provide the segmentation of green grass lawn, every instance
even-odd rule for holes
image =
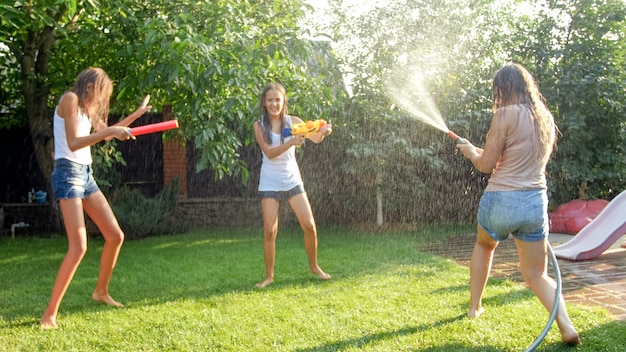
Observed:
[[[47,304],[55,276],[66,249],[66,237],[42,238],[0,238],[0,351],[404,351],[524,351],[542,331],[549,316],[534,295],[521,284],[508,280],[490,279],[484,300],[488,314],[474,321],[465,317],[469,295],[468,287],[469,269],[447,259],[420,252],[420,246],[473,230],[473,226],[439,225],[407,230],[376,232],[335,228],[321,228],[319,238],[319,261],[322,268],[334,277],[325,283],[309,272],[299,228],[281,228],[277,242],[276,274],[274,284],[262,290],[253,285],[264,278],[261,228],[218,229],[129,241],[124,244],[110,288],[112,296],[125,304],[126,308],[112,308],[90,300],[95,285],[102,239],[90,239],[88,251],[61,305],[57,330],[41,330],[38,321]],[[555,324],[537,351],[622,351],[625,324],[611,319],[605,310],[570,304],[568,309],[583,339],[583,346],[573,349],[562,346]]]

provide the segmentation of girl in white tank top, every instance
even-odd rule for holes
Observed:
[[[67,235],[69,248],[62,263],[56,278],[49,303],[40,321],[42,329],[57,329],[57,316],[61,301],[86,250],[87,235],[83,211],[96,223],[105,240],[97,283],[92,295],[92,299],[113,306],[119,307],[124,306],[109,295],[109,282],[124,239],[124,235],[106,199],[93,180],[91,173],[91,157],[90,146],[101,141],[116,138],[120,140],[134,139],[128,126],[152,107],[148,105],[149,97],[144,98],[141,106],[131,115],[112,126],[107,126],[110,96],[113,90],[112,82],[106,73],[101,68],[90,68],[81,72],[71,90],[63,94],[54,113],[55,167],[52,177],[55,196],[60,206]]]
[[[256,284],[260,289],[269,285],[274,281],[275,241],[277,236],[279,207],[281,198],[285,196],[298,219],[304,233],[304,242],[309,264],[309,270],[323,280],[327,280],[332,277],[319,267],[317,260],[317,231],[309,200],[304,190],[300,173],[295,157],[295,148],[303,143],[305,138],[309,139],[315,143],[319,143],[332,132],[332,126],[328,125],[319,131],[307,137],[300,136],[282,137],[282,130],[294,123],[302,123],[301,118],[287,115],[287,98],[285,89],[282,85],[274,83],[266,86],[261,95],[261,120],[254,123],[255,138],[263,154],[259,187],[264,225],[264,253],[266,273],[264,280]]]

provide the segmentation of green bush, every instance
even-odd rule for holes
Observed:
[[[165,234],[170,232],[169,219],[177,204],[179,187],[178,182],[172,182],[153,198],[149,199],[144,196],[139,189],[132,189],[124,186],[117,189],[111,194],[111,206],[124,232],[127,239],[138,239],[158,235]]]

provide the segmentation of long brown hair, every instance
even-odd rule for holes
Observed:
[[[537,159],[545,162],[549,159],[556,141],[556,135],[557,127],[553,117],[545,104],[545,100],[538,88],[538,85],[529,71],[519,64],[514,63],[505,66],[499,70],[492,83],[494,104],[494,111],[498,108],[500,103],[506,103],[517,97],[519,104],[525,104],[530,108],[534,124],[535,137],[538,142],[539,150],[535,150]]]
[[[281,126],[281,130],[287,126],[286,117],[288,113],[287,110],[287,99],[286,90],[282,84],[278,83],[270,83],[264,87],[260,98],[261,112],[261,125],[263,129],[263,136],[265,141],[268,145],[272,145],[271,130],[271,126],[269,114],[265,105],[265,99],[268,92],[272,90],[276,90],[281,93],[284,99],[283,109],[280,113]],[[285,141],[281,133],[281,144]]]
[[[79,74],[71,90],[78,96],[80,110],[89,116],[95,130],[99,130],[107,125],[109,110],[109,100],[113,90],[113,83],[107,74],[103,69],[97,67],[93,67],[84,70]],[[85,107],[85,100],[93,98],[89,111]],[[87,88],[89,84],[93,84],[93,91],[92,96],[88,96]]]

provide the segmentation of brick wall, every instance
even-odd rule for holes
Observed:
[[[197,199],[179,199],[177,206],[171,217],[171,224],[174,232],[182,232],[195,229],[206,229],[214,227],[241,226],[247,226],[258,227],[262,232],[262,215],[260,201],[256,198],[199,198]],[[0,237],[10,236],[11,223],[26,222],[28,227],[20,228],[15,236],[41,235],[64,232],[61,217],[57,216],[52,204],[48,202],[43,204],[35,203],[24,203],[0,204],[3,208],[4,226],[0,226]],[[287,202],[283,201],[280,208],[279,220],[281,226],[297,226],[297,220]],[[95,234],[99,231],[92,222],[87,220],[88,233]]]
[[[179,200],[175,211],[173,215],[174,223],[178,223],[178,228],[188,229],[233,226],[257,226],[262,229],[263,224],[260,200],[256,198],[204,198],[202,199],[191,199]],[[283,201],[280,208],[279,221],[281,226],[286,225],[297,225],[297,220],[287,202]]]
[[[262,224],[260,205],[258,201],[254,200],[239,198],[230,199],[224,198],[214,198],[212,199],[191,199],[179,200],[175,211],[173,215],[174,223],[180,223],[184,225],[184,228],[206,228],[208,227],[237,225],[244,226],[252,226]]]
[[[186,149],[183,137],[167,138],[163,144],[163,179],[164,185],[168,185],[177,179],[179,183],[179,198],[183,199],[187,198],[187,158]],[[169,104],[163,107],[163,121],[171,120],[173,116],[172,108]]]

